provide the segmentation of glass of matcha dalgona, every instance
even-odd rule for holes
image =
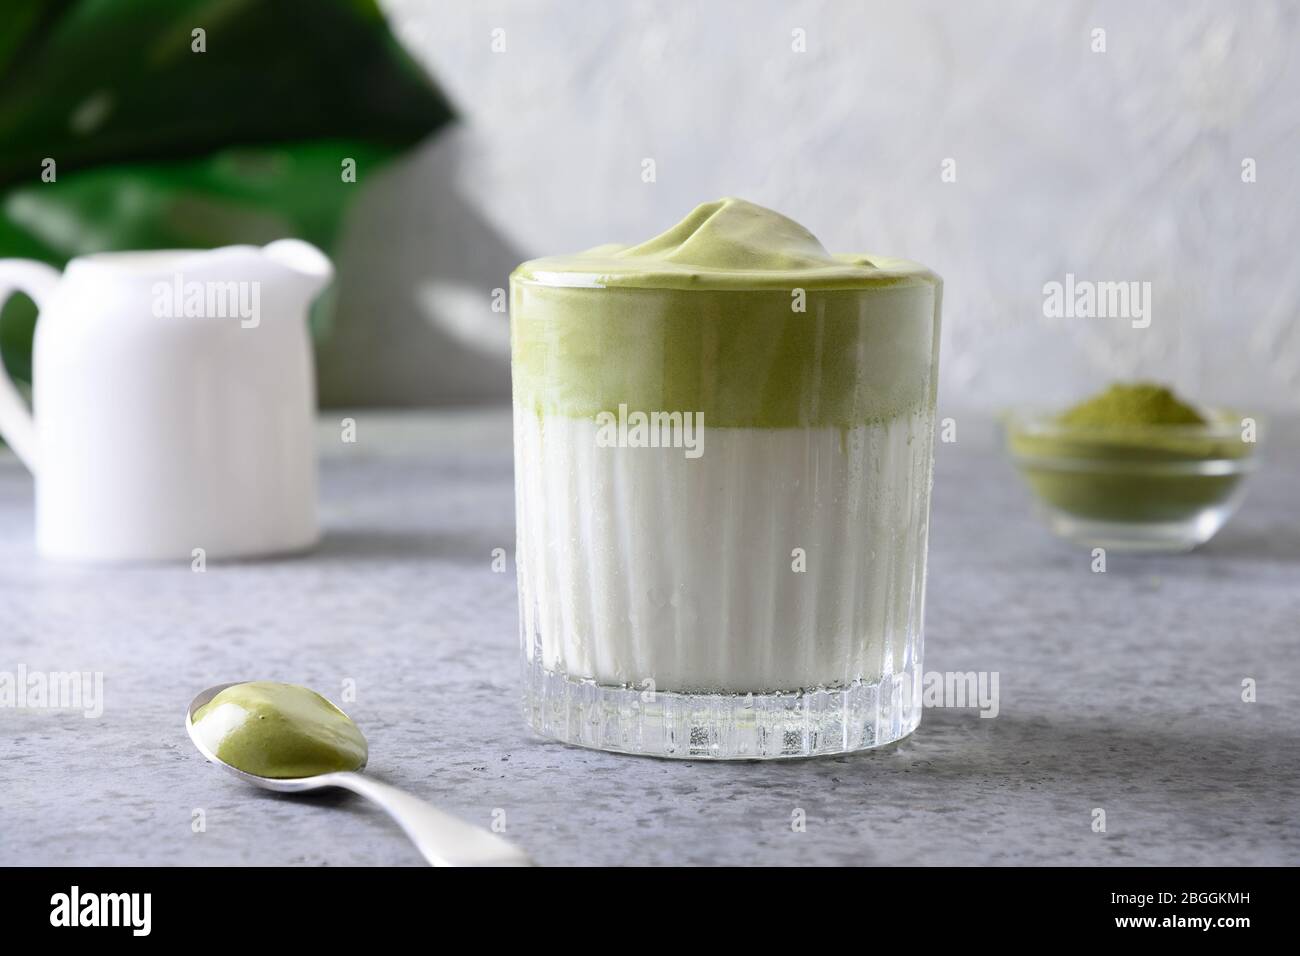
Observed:
[[[738,199],[703,204],[666,232],[637,246],[611,246],[523,263],[510,278],[519,600],[526,720],[538,734],[604,750],[692,758],[757,758],[839,753],[885,744],[908,734],[919,723],[923,608],[941,294],[940,278],[914,262],[875,256],[829,254],[809,232],[788,218]]]

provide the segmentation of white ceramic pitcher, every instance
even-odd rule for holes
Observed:
[[[33,353],[33,407],[30,413],[7,375],[0,369],[0,432],[36,477],[36,548],[45,556],[87,561],[147,561],[255,556],[306,549],[318,540],[314,439],[315,379],[306,315],[309,304],[334,274],[330,262],[317,248],[290,238],[261,247],[233,246],[207,251],[160,251],[91,254],[71,260],[62,276],[44,263],[0,259],[0,304],[15,291],[27,292],[39,309]]]

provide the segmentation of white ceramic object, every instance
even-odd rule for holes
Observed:
[[[10,379],[0,371],[0,433],[36,476],[36,548],[47,557],[86,561],[157,561],[178,559],[250,557],[306,549],[318,540],[314,440],[315,380],[306,309],[334,274],[329,260],[315,247],[297,240],[280,240],[264,247],[234,246],[212,250],[102,253],[72,259],[62,276],[44,263],[0,259],[0,304],[16,291],[28,293],[39,309],[33,353],[33,407],[30,413]]]

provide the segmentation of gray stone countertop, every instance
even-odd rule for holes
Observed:
[[[1110,556],[1106,574],[1093,573],[1090,553],[1054,539],[1031,515],[1029,500],[985,422],[959,420],[958,442],[939,447],[932,525],[925,670],[999,672],[1000,710],[992,720],[972,709],[930,708],[915,736],[892,748],[845,757],[769,763],[677,762],[590,752],[530,737],[519,718],[514,568],[493,572],[492,549],[514,550],[509,413],[492,411],[399,416],[357,413],[358,442],[343,446],[331,421],[321,425],[323,545],[310,556],[282,561],[101,569],[44,562],[32,550],[32,480],[11,455],[0,452],[0,672],[102,671],[103,714],[0,707],[0,864],[418,864],[416,851],[380,810],[342,792],[297,799],[252,790],[205,762],[187,740],[182,714],[193,693],[212,684],[257,677],[306,683],[345,703],[370,740],[370,772],[485,826],[503,812],[507,833],[543,864],[1300,864],[1300,652],[1300,428],[1278,428],[1241,512],[1211,544],[1187,556]],[[1257,703],[1241,701],[1244,678],[1257,680]],[[1093,832],[1094,808],[1105,810],[1106,832]]]

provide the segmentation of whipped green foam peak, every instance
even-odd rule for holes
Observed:
[[[533,260],[520,266],[514,278],[567,286],[613,286],[683,288],[763,288],[780,287],[852,288],[868,285],[937,281],[933,274],[917,263],[888,257],[830,254],[809,230],[784,215],[742,199],[726,198],[696,206],[685,218],[662,233],[638,245],[604,245],[579,253]]]
[[[530,260],[511,275],[512,376],[516,406],[539,414],[591,419],[602,413],[702,413],[704,427],[762,427],[853,426],[933,411],[942,281],[920,264],[888,257],[830,254],[806,228],[780,214],[737,198],[702,204],[664,233],[634,246],[606,245],[583,253]]]
[[[670,262],[721,270],[752,270],[781,271],[835,266],[835,261],[816,238],[802,226],[781,214],[740,199],[723,199],[697,206],[685,219],[658,236],[616,254],[620,259]]]

